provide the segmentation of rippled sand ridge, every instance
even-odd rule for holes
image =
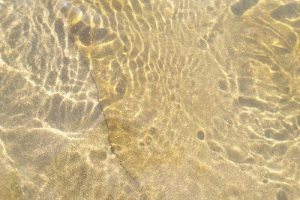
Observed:
[[[0,0],[0,200],[33,200],[37,199],[54,200],[194,200],[300,200],[300,1],[296,0],[22,0]]]

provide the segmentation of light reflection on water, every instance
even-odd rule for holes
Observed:
[[[299,138],[300,116],[299,19],[300,1],[219,0],[213,1],[181,0],[111,0],[78,0],[16,1],[1,0],[0,5],[0,144],[1,167],[0,196],[6,199],[250,199],[272,199],[282,200],[299,198],[300,157]]]

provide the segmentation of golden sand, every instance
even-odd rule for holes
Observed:
[[[1,0],[0,8],[0,199],[91,200],[95,199],[118,200],[193,200],[300,200],[300,43],[300,1],[282,0],[92,0]]]

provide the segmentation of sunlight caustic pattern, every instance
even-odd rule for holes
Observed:
[[[300,141],[299,137],[300,117],[300,81],[299,38],[300,2],[288,0],[202,0],[58,0],[34,1],[2,0],[0,4],[0,149],[0,196],[6,199],[207,199],[246,199],[279,200],[300,199]]]

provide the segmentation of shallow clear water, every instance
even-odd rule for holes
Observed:
[[[0,199],[106,199],[110,200],[121,199],[180,200],[184,199],[211,200],[300,200],[300,43],[300,1],[280,0],[79,0],[0,0]]]

